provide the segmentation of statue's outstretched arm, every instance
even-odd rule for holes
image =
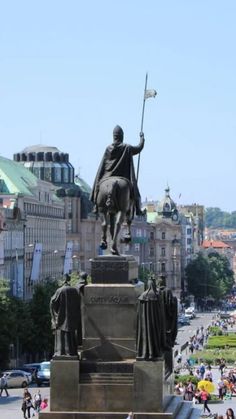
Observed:
[[[144,146],[145,141],[144,134],[143,132],[140,132],[140,142],[138,146],[131,146],[132,155],[134,155],[139,154],[142,150]]]

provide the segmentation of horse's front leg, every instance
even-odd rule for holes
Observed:
[[[102,233],[100,245],[100,248],[104,250],[107,249],[107,224],[108,226],[107,219],[107,214],[105,213],[101,213],[101,221]]]
[[[112,240],[111,251],[111,253],[115,255],[119,255],[119,253],[117,247],[117,241],[118,235],[120,231],[121,226],[124,220],[125,215],[123,212],[119,211],[116,216],[116,220],[114,228],[114,232]]]

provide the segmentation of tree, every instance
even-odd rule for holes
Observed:
[[[196,258],[189,263],[186,268],[186,273],[188,292],[198,298],[210,297],[210,296],[217,300],[221,299],[227,295],[231,290],[234,283],[234,275],[230,267],[228,259],[223,255],[216,252],[213,252],[206,256],[201,253],[198,254]]]
[[[50,304],[50,300],[55,291],[58,287],[58,282],[49,280],[49,281],[42,283],[37,284],[35,287],[33,297],[29,303],[29,307],[30,315],[32,320],[33,326],[31,330],[31,334],[27,342],[24,347],[27,352],[31,354],[33,360],[39,360],[47,358],[51,356],[53,352],[54,341],[51,326]]]
[[[29,313],[27,310],[27,306],[25,302],[17,298],[9,296],[9,284],[6,280],[2,279],[0,281],[0,351],[0,367],[4,368],[8,366],[10,355],[10,346],[13,345],[12,347],[15,351],[16,359],[20,354],[20,349],[21,351],[20,343],[24,341],[27,337],[26,329],[31,327],[31,321]]]
[[[211,207],[206,209],[205,214],[205,223],[207,227],[216,228],[220,228],[218,227],[225,228],[236,228],[236,210],[231,213],[224,211],[223,211],[219,208]]]
[[[201,253],[199,253],[196,258],[189,263],[186,268],[185,273],[186,273],[188,293],[193,295],[196,297],[202,298],[205,296],[209,295],[209,277],[210,275],[209,270],[209,266],[207,258]]]
[[[233,286],[234,282],[234,274],[230,267],[229,261],[226,256],[222,255],[217,252],[211,252],[208,256],[209,263],[211,275],[211,281],[214,286],[214,291],[212,294],[216,299],[220,299],[226,296],[231,290]]]

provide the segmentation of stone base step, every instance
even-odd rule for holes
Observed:
[[[39,419],[126,419],[128,412],[115,412],[117,413],[111,412],[70,412],[49,412],[43,411],[39,413]],[[144,413],[140,412],[138,413],[134,412],[134,419],[172,419],[172,414],[168,413],[160,413],[156,412],[152,413]]]
[[[191,414],[189,418],[190,419],[199,419],[201,416],[201,410],[197,408],[192,408]]]
[[[182,396],[170,395],[169,395],[165,397],[164,402],[164,412],[172,413],[172,418],[175,419],[196,419],[200,418],[200,410],[196,408],[194,408],[192,402],[186,401],[184,401]]]
[[[133,374],[106,373],[89,373],[85,374],[81,374],[80,377],[80,384],[92,384],[96,385],[113,384],[120,384],[118,385],[128,384],[132,385],[133,383]]]

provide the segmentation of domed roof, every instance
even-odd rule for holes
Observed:
[[[158,215],[162,215],[164,217],[172,217],[173,213],[177,211],[177,208],[175,202],[171,199],[170,194],[170,189],[168,185],[167,188],[165,190],[165,196],[160,202],[158,205],[157,212],[158,210]]]
[[[22,150],[21,153],[26,153],[26,154],[30,153],[41,152],[50,152],[54,153],[55,152],[59,152],[60,154],[60,150],[56,147],[50,146],[40,144],[38,145],[29,146]]]

